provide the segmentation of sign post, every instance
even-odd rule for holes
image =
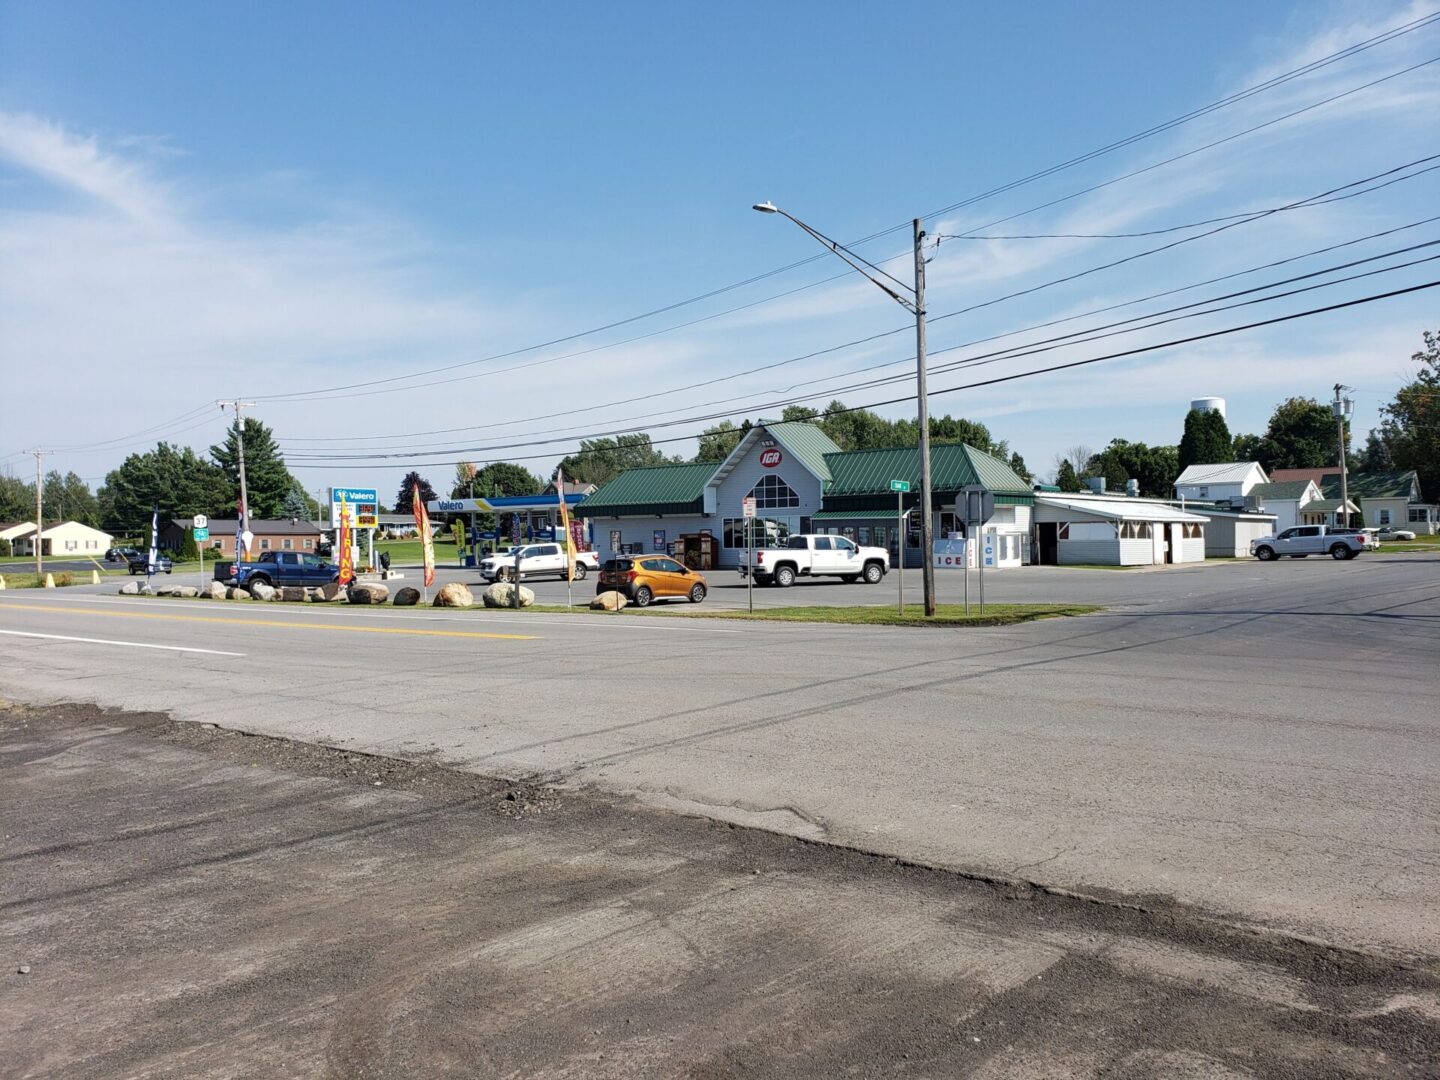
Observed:
[[[904,615],[903,572],[904,554],[906,543],[905,515],[903,509],[903,495],[910,490],[909,482],[902,480],[892,480],[889,488],[897,494],[897,589],[898,593],[897,610],[900,615]]]
[[[204,590],[204,542],[208,541],[209,536],[208,523],[208,517],[203,514],[195,514],[192,521],[193,535],[199,554],[200,576],[200,588]]]
[[[749,562],[746,576],[747,582],[747,603],[749,612],[753,614],[753,585],[755,572],[753,534],[753,524],[756,513],[756,501],[754,496],[747,496],[742,499],[742,514],[745,522],[748,556]]]

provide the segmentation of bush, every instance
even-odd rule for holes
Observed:
[[[63,572],[53,578],[57,587],[66,587],[75,585],[75,581],[72,573],[68,572]]]

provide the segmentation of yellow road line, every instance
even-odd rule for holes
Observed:
[[[503,640],[535,640],[537,635],[423,629],[402,627],[383,627],[340,624],[289,622],[261,619],[190,615],[176,615],[154,612],[121,611],[106,608],[97,609],[54,607],[26,603],[15,610],[50,612],[68,614],[94,614],[118,617],[259,626],[283,629],[323,629],[365,633]]]

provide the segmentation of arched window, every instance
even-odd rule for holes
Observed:
[[[755,499],[757,510],[797,507],[801,504],[797,493],[776,474],[767,474],[756,484],[751,493]]]

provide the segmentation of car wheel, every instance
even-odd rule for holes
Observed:
[[[585,564],[577,562],[574,571],[574,580],[584,580],[589,570]]]
[[[866,583],[871,585],[878,584],[882,579],[884,575],[883,568],[877,563],[870,563],[864,569],[863,576]]]
[[[1260,561],[1272,561],[1275,557],[1275,553],[1273,549],[1267,546],[1261,546],[1256,549],[1255,556]]]
[[[1331,547],[1330,552],[1331,557],[1337,561],[1342,561],[1351,557],[1353,553],[1351,549],[1346,545],[1337,543]]]
[[[641,586],[635,590],[634,597],[634,602],[637,607],[645,607],[649,606],[653,599],[653,594],[651,590],[648,586]]]
[[[777,569],[773,575],[775,584],[782,588],[787,588],[793,585],[795,578],[795,571],[791,568],[787,566],[782,566]]]
[[[689,599],[691,603],[697,604],[702,602],[706,595],[706,589],[703,584],[697,583],[691,589],[689,593]]]
[[[173,572],[173,568],[166,568],[165,572],[167,575],[172,573]]]

